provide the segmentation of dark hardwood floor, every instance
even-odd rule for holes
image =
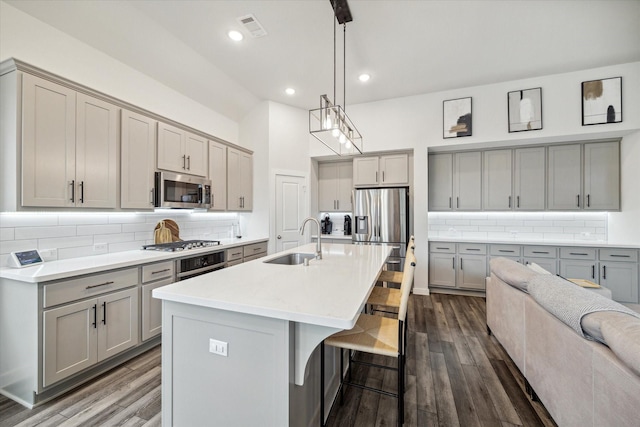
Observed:
[[[556,426],[540,402],[530,402],[525,393],[523,377],[497,341],[486,333],[485,318],[485,302],[483,298],[437,294],[426,296],[412,295],[410,299],[405,402],[405,426],[502,426]],[[157,347],[91,382],[35,409],[29,410],[0,395],[0,426],[160,426],[160,348]],[[397,422],[396,399],[353,387],[346,387],[343,404],[336,402],[329,417],[328,426],[395,426]],[[396,387],[395,372],[359,365],[353,371],[353,378],[375,387],[383,386],[393,391]],[[374,357],[376,362],[387,363],[387,358]]]

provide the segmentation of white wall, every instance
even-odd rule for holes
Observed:
[[[233,143],[238,143],[238,123],[202,105],[149,77],[78,40],[42,22],[3,2],[0,2],[0,61],[13,57],[61,76],[199,130]],[[184,78],[188,78],[186,72]]]
[[[621,193],[622,195],[620,212],[612,212],[608,214],[608,232],[610,241],[629,244],[640,244],[640,131],[624,137],[621,147]]]

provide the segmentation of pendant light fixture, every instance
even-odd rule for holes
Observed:
[[[320,109],[309,110],[309,133],[339,156],[361,154],[363,153],[363,143],[361,135],[346,113],[346,23],[353,20],[346,0],[330,0],[334,11],[334,56],[333,60],[334,72],[334,88],[333,99],[336,100],[336,21],[343,26],[343,101],[344,107],[334,104],[326,94],[320,96]]]

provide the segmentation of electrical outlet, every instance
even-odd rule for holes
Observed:
[[[39,250],[40,255],[41,255],[44,261],[53,261],[58,259],[57,247],[53,249],[45,249]]]
[[[210,339],[209,342],[209,351],[212,353],[220,355],[226,357],[228,356],[228,343],[226,342]]]
[[[93,252],[97,254],[100,254],[107,253],[108,249],[108,247],[107,243],[95,243],[93,247]]]

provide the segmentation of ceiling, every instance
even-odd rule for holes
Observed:
[[[4,0],[9,4],[92,46],[208,107],[237,121],[262,100],[271,100],[303,109],[318,108],[320,95],[325,93],[338,104],[343,104],[342,29],[338,24],[338,64],[337,95],[334,100],[333,57],[333,12],[329,0],[234,0],[146,0],[130,1],[108,0]],[[466,87],[572,71],[640,60],[640,0],[613,1],[508,1],[350,0],[353,20],[346,28],[346,97],[347,105]],[[239,23],[236,18],[252,13],[268,32],[266,36],[254,39]],[[226,36],[230,29],[240,30],[246,36],[242,42],[233,42]],[[372,76],[368,83],[360,83],[356,77],[365,71]],[[293,87],[297,93],[290,97],[283,92],[286,87]]]

